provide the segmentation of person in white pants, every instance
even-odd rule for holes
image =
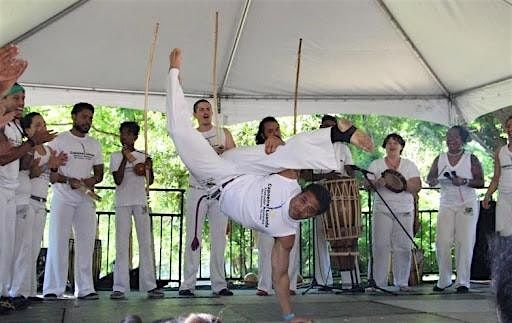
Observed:
[[[19,185],[20,159],[25,158],[29,160],[33,157],[28,154],[33,152],[34,146],[51,140],[56,136],[46,131],[39,131],[30,139],[23,143],[22,131],[19,122],[24,106],[25,90],[16,82],[0,101],[0,108],[2,115],[14,119],[0,129],[0,211],[0,286],[1,292],[0,313],[5,313],[17,309],[25,308],[28,304],[23,298],[8,299],[9,295],[23,296],[19,290],[19,276],[14,274],[18,271],[28,270],[28,267],[16,268],[25,257],[20,257],[21,248],[20,233],[16,231],[17,218],[15,192]],[[16,235],[19,239],[16,245]]]
[[[154,176],[151,158],[147,157],[145,153],[135,150],[134,144],[138,137],[140,126],[135,122],[123,122],[120,126],[120,140],[123,147],[121,151],[111,154],[110,167],[116,186],[116,215],[115,219],[116,229],[116,253],[113,290],[110,299],[124,299],[126,292],[130,291],[129,266],[129,238],[132,227],[132,214],[134,219],[139,248],[139,290],[147,292],[148,298],[163,298],[165,293],[157,288],[153,258],[154,251],[152,247],[150,218],[145,188],[145,174],[149,185],[153,184]],[[134,171],[135,167],[141,167],[141,170]]]
[[[314,221],[315,229],[314,237],[315,247],[315,280],[321,286],[319,290],[324,291],[330,290],[333,283],[333,275],[331,267],[329,251],[329,243],[326,239],[323,221],[323,217],[316,217]],[[343,178],[354,177],[354,171],[349,167],[344,166],[353,164],[352,155],[347,145],[340,142],[333,143],[339,167],[334,171],[323,170],[319,169],[315,170],[305,170],[301,171],[301,177],[308,181],[333,180]],[[334,116],[328,115],[324,115],[321,120],[320,128],[337,127],[337,120]],[[351,280],[350,272],[341,272],[341,277],[343,282]],[[355,267],[356,278],[359,277],[359,269],[357,261]]]
[[[464,151],[463,145],[469,140],[469,132],[461,126],[453,126],[447,131],[446,140],[448,151],[435,158],[427,178],[429,185],[434,186],[440,183],[440,203],[437,221],[436,253],[439,270],[439,279],[433,290],[439,292],[452,285],[452,261],[451,252],[452,246],[455,242],[456,274],[455,286],[458,293],[468,293],[470,285],[470,273],[473,250],[475,242],[476,228],[479,212],[479,205],[475,188],[482,188],[484,184],[483,170],[477,157],[469,152]]]
[[[488,208],[493,193],[497,190],[499,190],[499,194],[496,206],[496,232],[502,236],[508,236],[512,235],[512,115],[507,118],[505,124],[505,128],[508,138],[508,144],[502,146],[496,150],[494,161],[494,174],[483,201],[483,207]]]
[[[201,197],[207,194],[206,188],[200,185],[198,181],[191,175],[189,179],[189,187],[186,200],[186,208],[187,212],[186,219],[185,250],[183,259],[184,269],[179,291],[179,296],[194,296],[197,278],[197,273],[200,265],[201,245],[201,234],[206,216],[208,216],[210,241],[210,276],[212,292],[216,295],[225,296],[230,296],[234,295],[227,287],[225,276],[225,261],[226,233],[229,219],[220,212],[218,200],[202,198]],[[193,114],[198,123],[198,130],[201,134],[220,156],[224,151],[231,149],[236,146],[232,136],[228,129],[216,127],[212,123],[212,109],[210,103],[206,100],[202,99],[195,102],[193,108]]]
[[[373,144],[370,138],[346,121],[339,122],[338,127],[295,136],[284,145],[277,147],[269,144],[226,151],[221,159],[190,123],[191,112],[186,108],[184,94],[178,79],[182,58],[180,49],[174,49],[170,56],[166,106],[168,131],[182,160],[199,182],[209,187],[210,197],[218,196],[221,210],[224,214],[245,226],[271,235],[276,238],[272,255],[272,264],[274,285],[283,315],[284,320],[304,321],[295,317],[290,305],[288,266],[289,254],[294,242],[299,220],[315,216],[325,211],[330,203],[330,196],[326,189],[316,184],[309,185],[302,192],[297,182],[297,170],[307,168],[335,169],[336,163],[332,142],[339,141],[351,142],[368,150],[373,150]]]
[[[99,142],[87,135],[91,127],[94,113],[94,108],[90,103],[76,103],[71,112],[73,126],[71,130],[60,134],[49,146],[58,153],[64,152],[69,157],[66,165],[50,169],[50,180],[52,184],[53,194],[50,210],[49,239],[43,287],[44,299],[53,300],[65,293],[68,270],[68,263],[69,241],[72,226],[74,231],[75,251],[74,273],[75,283],[75,295],[80,299],[88,300],[99,299],[94,287],[92,273],[92,262],[97,224],[94,201],[86,193],[93,190],[95,185],[103,180],[103,158]]]
[[[379,287],[384,288],[388,287],[388,280],[390,253],[392,261],[393,285],[397,287],[402,291],[410,291],[408,286],[411,264],[411,255],[412,242],[409,237],[413,237],[414,209],[414,197],[421,189],[420,173],[414,162],[401,156],[406,141],[398,134],[390,133],[384,140],[382,146],[386,151],[386,157],[372,161],[367,170],[373,173],[368,175],[374,186],[380,194],[382,199],[375,191],[373,195],[374,199],[372,228],[373,250],[373,266],[369,263],[369,271],[373,270],[375,283]],[[405,191],[397,193],[388,188],[381,173],[389,169],[399,172],[406,179],[406,187]],[[390,212],[394,213],[407,232],[400,225]],[[391,212],[384,203],[383,199],[390,206]]]
[[[270,291],[272,290],[271,261],[272,248],[274,244],[274,239],[272,236],[262,233],[258,233],[258,241],[257,245],[258,251],[258,282],[256,295],[261,296],[268,296]],[[297,279],[299,272],[299,259],[300,237],[300,227],[295,234],[295,239],[293,247],[290,253],[290,258],[288,270],[288,274],[290,278],[290,284],[289,291],[290,295],[295,295],[297,287]],[[264,144],[267,139],[272,136],[281,139],[280,125],[274,117],[269,116],[262,119],[259,124],[258,131],[255,136],[255,141],[257,145]]]
[[[34,147],[34,158],[30,168],[30,196],[28,208],[28,212],[32,218],[32,225],[28,230],[29,233],[24,237],[30,236],[33,238],[27,240],[28,259],[27,270],[22,270],[23,274],[20,278],[22,288],[28,296],[29,300],[33,301],[42,299],[36,297],[38,284],[37,277],[37,261],[41,247],[46,219],[46,203],[49,187],[49,169],[58,167],[66,163],[67,156],[62,152],[58,155],[46,145],[38,145]],[[30,138],[39,130],[46,130],[46,125],[42,116],[36,112],[31,112],[22,118],[20,124],[27,137]]]

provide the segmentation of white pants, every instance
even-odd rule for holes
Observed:
[[[26,297],[30,296],[31,288],[31,276],[33,271],[32,264],[32,239],[34,219],[34,213],[27,203],[26,205],[16,205],[16,225],[15,236],[14,259],[12,270],[12,281],[9,292],[9,296],[12,297],[22,296]]]
[[[272,291],[272,274],[271,257],[274,244],[274,239],[273,237],[263,233],[259,233],[258,240],[258,289],[268,292]],[[297,277],[299,273],[299,259],[300,237],[300,233],[298,229],[295,235],[294,244],[289,255],[289,261],[288,274],[290,282],[289,289],[296,292],[297,286]]]
[[[216,293],[228,287],[225,279],[225,263],[226,231],[228,219],[225,215],[221,213],[218,200],[214,199],[209,200],[204,197],[201,201],[197,219],[197,236],[200,242],[199,248],[194,251],[191,247],[192,242],[195,236],[196,224],[196,209],[197,203],[201,197],[206,194],[205,190],[190,187],[187,193],[186,207],[187,211],[186,220],[186,233],[184,259],[184,267],[183,278],[180,286],[180,290],[194,290],[196,285],[197,275],[200,264],[201,246],[201,235],[205,218],[207,215],[209,224],[210,258],[210,278],[212,291]]]
[[[10,288],[12,279],[12,267],[14,260],[15,231],[16,223],[16,210],[14,190],[4,188],[0,187],[0,282],[1,296],[8,296],[8,292]]]
[[[29,296],[36,296],[37,294],[38,281],[37,276],[37,261],[40,251],[41,247],[41,243],[43,239],[44,229],[46,221],[46,207],[45,203],[37,201],[31,199],[29,207],[31,208],[34,215],[32,236],[31,257],[31,264],[30,291]]]
[[[373,212],[372,233],[373,243],[374,279],[377,286],[385,288],[388,284],[389,262],[391,252],[392,262],[392,269],[394,281],[393,284],[400,287],[408,286],[411,264],[411,253],[412,243],[410,239],[390,213],[376,210]],[[410,235],[413,236],[413,215],[411,211],[408,213],[394,213]],[[371,263],[369,269],[371,272]]]
[[[330,128],[321,129],[308,133],[302,133],[293,137],[283,146],[279,146],[276,152],[269,155],[265,154],[263,145],[231,149],[223,153],[221,159],[205,139],[193,126],[191,121],[192,109],[187,107],[183,92],[177,78],[179,70],[172,69],[169,73],[166,107],[167,115],[167,127],[176,149],[182,160],[193,176],[202,184],[212,183],[215,185],[219,185],[238,175],[252,174],[257,175],[265,175],[278,172],[285,169],[320,169],[335,170],[338,166],[330,136]]]
[[[92,201],[85,198],[82,202],[75,205],[67,204],[54,194],[51,203],[51,211],[49,227],[49,242],[45,270],[43,290],[43,294],[55,294],[59,296],[65,292],[68,270],[69,240],[72,226],[74,231],[75,243],[75,259],[74,263],[75,295],[79,297],[95,292],[94,287],[92,273],[92,263],[97,223],[95,213],[95,206]]]
[[[512,193],[504,193],[500,192],[497,200],[496,209],[496,231],[502,236],[508,236],[512,235]]]
[[[324,286],[329,286],[333,284],[333,277],[331,267],[329,251],[329,243],[326,239],[322,216],[318,216],[314,218],[315,232],[314,240],[315,244],[315,277],[318,284]]]
[[[479,202],[476,200],[464,205],[453,207],[440,206],[437,221],[436,253],[439,270],[439,279],[437,283],[437,287],[444,288],[451,285],[452,265],[451,249],[455,242],[456,273],[457,272],[455,286],[461,286],[470,287],[470,276],[472,257],[475,241],[476,227],[479,211]]]
[[[125,293],[130,290],[129,267],[129,237],[132,226],[131,215],[134,218],[139,248],[139,290],[146,292],[156,288],[155,268],[152,255],[154,251],[151,244],[151,236],[150,219],[147,206],[137,205],[132,206],[120,206],[116,207],[116,215],[115,219],[116,231],[116,253],[114,273],[114,281],[113,290]]]

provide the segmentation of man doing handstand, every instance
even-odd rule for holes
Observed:
[[[266,154],[263,145],[231,149],[219,157],[210,145],[192,125],[190,109],[186,107],[184,94],[178,79],[182,58],[180,49],[174,49],[170,55],[170,69],[168,79],[166,110],[169,133],[182,160],[192,174],[200,183],[209,188],[210,197],[218,195],[221,211],[227,216],[244,226],[274,236],[275,241],[272,253],[272,273],[274,286],[282,311],[284,321],[303,322],[308,321],[294,316],[290,305],[288,268],[289,254],[294,242],[294,236],[300,221],[323,213],[328,207],[331,200],[328,191],[320,185],[312,184],[301,191],[297,181],[297,169],[327,169],[334,170],[338,168],[332,142],[350,142],[366,150],[373,151],[373,144],[370,138],[345,120],[338,122],[338,127],[326,128],[294,136],[283,145],[273,149],[270,155]]]

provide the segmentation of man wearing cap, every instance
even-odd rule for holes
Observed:
[[[19,122],[24,107],[25,91],[23,87],[16,82],[0,101],[0,106],[2,111],[13,116],[14,120],[8,122],[0,133],[0,145],[1,149],[0,156],[0,275],[0,286],[2,298],[0,305],[0,312],[8,312],[17,308],[26,307],[27,303],[21,298],[11,298],[22,295],[18,289],[16,283],[19,279],[17,273],[27,268],[18,260],[23,259],[22,244],[23,232],[29,224],[30,217],[24,216],[20,209],[17,215],[17,206],[22,204],[22,200],[16,200],[17,193],[20,186],[26,189],[25,185],[20,185],[20,169],[25,169],[29,167],[31,160],[34,146],[50,141],[54,138],[56,134],[43,130],[39,131],[30,139],[23,143],[23,134]]]

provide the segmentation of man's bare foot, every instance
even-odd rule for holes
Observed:
[[[373,152],[374,148],[374,144],[370,136],[365,133],[360,129],[356,129],[356,130],[350,139],[350,143],[368,152]],[[341,132],[345,132],[353,126],[353,125],[349,120],[345,119],[339,119],[337,124],[338,128]]]
[[[171,69],[174,68],[179,69],[181,68],[182,58],[182,54],[181,49],[177,48],[174,48],[171,52],[169,56],[170,63],[170,67]]]

